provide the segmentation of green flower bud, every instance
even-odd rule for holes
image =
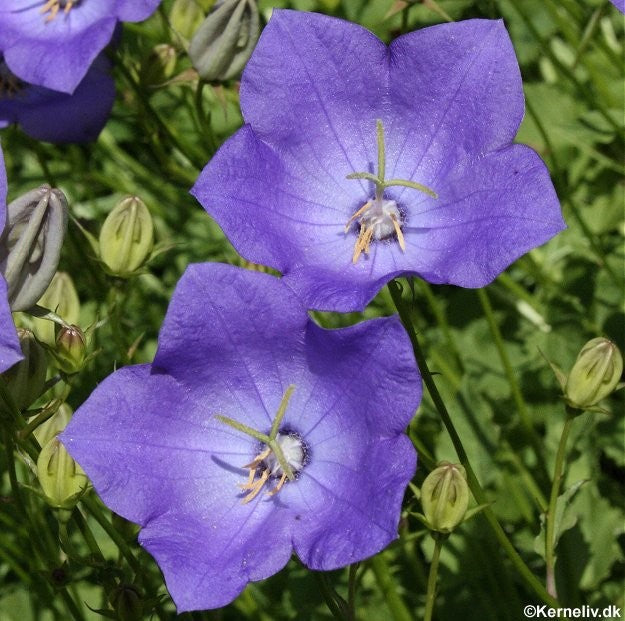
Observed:
[[[121,277],[131,276],[137,269],[141,267],[151,251],[153,242],[153,224],[151,215],[144,202],[136,196],[131,196],[120,201],[107,217],[101,230],[99,239],[100,251],[100,257],[112,274]]]
[[[568,376],[564,389],[564,395],[567,402],[573,408],[584,409],[594,405],[614,391],[620,380],[623,369],[623,361],[621,353],[616,345],[607,339],[599,337],[592,339],[586,343],[580,352]]]
[[[154,87],[164,84],[173,74],[176,66],[177,56],[176,48],[168,44],[160,44],[155,46],[141,67],[140,74],[140,78],[142,85],[149,87]]]
[[[46,352],[38,342],[31,331],[18,328],[17,332],[24,359],[14,365],[2,374],[3,378],[17,408],[23,410],[32,404],[41,394],[45,384],[47,368]]]
[[[35,429],[34,428],[33,434],[41,446],[44,446],[59,433],[64,430],[70,420],[72,415],[72,411],[69,405],[63,403],[53,415]]]
[[[80,313],[80,302],[73,282],[69,274],[62,272],[56,272],[50,284],[37,304],[54,312],[70,325],[78,322]],[[32,319],[32,330],[39,340],[52,348],[55,344],[55,324],[51,321],[43,319]]]
[[[78,326],[73,325],[61,328],[59,332],[56,341],[56,346],[55,355],[58,367],[65,373],[72,374],[81,370],[84,364],[86,355],[86,339],[84,334]]]
[[[258,9],[255,0],[225,0],[209,14],[193,36],[189,49],[189,55],[194,66],[201,78],[208,81],[217,80],[225,80],[235,77],[240,73],[250,57],[260,34]]]
[[[140,592],[135,586],[127,584],[121,584],[113,590],[109,599],[117,614],[117,618],[121,621],[142,621],[143,617],[144,607],[143,600]]]
[[[70,518],[72,509],[89,482],[84,472],[68,453],[55,435],[44,445],[37,461],[37,475],[47,503],[52,507],[59,510],[57,516],[60,521],[66,521]]]
[[[8,285],[8,295],[11,309],[15,311],[26,310],[35,305],[50,283],[56,270],[67,225],[67,201],[62,191],[43,184],[40,188],[31,191],[10,203],[7,208],[7,224],[0,240],[0,270],[4,275]]]
[[[464,468],[459,464],[452,464],[448,462],[442,462],[426,478],[421,489],[421,502],[425,517],[431,529],[443,533],[449,533],[461,523],[467,510],[469,501],[469,491]]]
[[[172,28],[183,38],[186,44],[200,26],[209,10],[214,6],[216,0],[174,0],[169,16]]]

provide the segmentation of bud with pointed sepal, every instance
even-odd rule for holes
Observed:
[[[42,394],[46,380],[47,364],[46,352],[31,332],[23,329],[17,330],[20,345],[24,358],[0,376],[5,383],[16,407],[20,410],[26,409]]]
[[[74,461],[55,435],[44,445],[37,460],[37,474],[46,502],[56,510],[59,521],[66,522],[71,517],[71,513],[76,503],[88,485],[88,479],[81,467]]]
[[[0,270],[4,275],[8,285],[8,296],[12,311],[27,310],[36,304],[50,283],[56,271],[67,224],[67,200],[62,192],[47,185],[43,185],[11,202],[7,208],[7,223],[0,239]]]
[[[174,74],[177,58],[177,53],[175,48],[168,44],[159,44],[154,47],[141,67],[140,74],[140,80],[143,85],[149,87],[156,87],[162,85]]]
[[[39,300],[38,305],[50,310],[60,317],[68,324],[75,324],[79,321],[80,309],[80,303],[76,289],[70,275],[64,272],[57,272],[43,295]],[[45,319],[33,319],[32,330],[39,340],[52,348],[55,344],[55,323]]]
[[[77,325],[69,325],[61,328],[57,336],[56,340],[55,359],[60,370],[68,374],[76,373],[83,368],[86,358],[86,339],[82,330]]]
[[[124,278],[131,276],[144,264],[153,246],[153,223],[151,215],[144,202],[136,196],[131,196],[120,201],[107,217],[100,232],[99,243],[100,258],[106,266],[112,275]]]
[[[432,530],[443,533],[451,533],[463,520],[467,511],[469,500],[469,490],[465,470],[460,464],[454,464],[447,462],[442,462],[424,480],[421,490],[421,501],[425,519]]]
[[[623,361],[621,353],[616,345],[608,339],[598,337],[587,342],[581,350],[566,380],[564,387],[564,396],[568,405],[577,409],[584,409],[592,407],[617,389],[623,369]]]
[[[260,34],[258,9],[255,0],[224,0],[215,7],[194,34],[189,47],[189,55],[193,65],[201,78],[207,81],[231,79],[240,73],[249,59]]]

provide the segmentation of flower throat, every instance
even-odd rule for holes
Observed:
[[[433,198],[438,198],[437,194],[426,186],[409,180],[397,179],[385,180],[385,151],[384,130],[382,120],[376,120],[377,134],[377,148],[378,162],[377,175],[367,172],[357,172],[347,175],[347,179],[364,179],[375,183],[375,196],[368,201],[350,217],[345,226],[345,234],[349,231],[354,221],[358,221],[360,227],[351,262],[356,263],[362,254],[368,255],[371,242],[388,238],[395,234],[401,250],[405,252],[405,242],[402,230],[402,217],[395,201],[384,199],[384,190],[391,186],[402,186],[418,190]]]
[[[292,431],[280,430],[280,426],[286,412],[287,405],[296,386],[290,385],[283,396],[270,430],[269,435],[259,432],[233,419],[220,415],[215,416],[218,420],[241,432],[258,440],[264,447],[251,462],[242,467],[249,470],[248,480],[238,486],[247,493],[241,501],[246,504],[254,499],[262,490],[271,479],[276,479],[278,483],[266,494],[272,496],[278,493],[287,481],[293,481],[306,464],[308,459],[308,449],[300,435]]]

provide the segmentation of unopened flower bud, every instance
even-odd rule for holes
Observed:
[[[421,501],[424,514],[430,528],[438,532],[449,533],[461,523],[467,510],[469,501],[469,491],[464,468],[459,464],[452,464],[448,462],[441,462],[438,467],[427,476],[421,488]]]
[[[33,434],[41,446],[45,446],[49,440],[53,438],[59,433],[64,430],[72,416],[72,411],[69,405],[63,403],[51,417],[34,429]]]
[[[623,369],[623,361],[621,353],[616,345],[607,339],[601,337],[592,339],[586,343],[580,352],[568,376],[564,389],[565,399],[571,407],[581,409],[591,407],[614,391],[620,380]]]
[[[171,25],[174,31],[184,39],[186,44],[190,39],[204,20],[207,13],[215,3],[215,0],[174,0],[169,17]]]
[[[71,374],[80,371],[83,366],[86,355],[86,340],[83,332],[77,325],[73,325],[61,328],[56,339],[56,344],[55,355],[58,367],[66,373]]]
[[[135,586],[127,584],[121,584],[115,588],[110,597],[111,603],[117,614],[117,618],[121,621],[140,621],[144,618],[143,613],[144,609],[143,600],[140,592]]]
[[[122,277],[127,277],[143,265],[152,248],[153,240],[153,224],[151,215],[144,202],[135,195],[124,199],[109,213],[102,227],[99,240],[100,248],[100,257],[112,274]]]
[[[172,46],[168,44],[160,44],[155,46],[141,67],[140,76],[141,83],[145,86],[152,87],[159,86],[168,80],[173,74],[176,66],[177,54],[176,49]]]
[[[15,311],[26,310],[35,305],[50,283],[56,270],[67,225],[67,201],[62,191],[43,184],[40,188],[31,191],[10,203],[7,208],[7,223],[0,239],[0,270],[4,275],[8,285],[8,295],[11,309]]]
[[[209,14],[193,36],[188,51],[193,65],[203,80],[226,80],[237,76],[248,61],[260,34],[258,9],[255,0],[224,0]]]
[[[24,358],[9,369],[2,376],[17,408],[21,410],[25,409],[29,406],[39,397],[43,390],[46,378],[47,366],[46,352],[37,341],[32,332],[22,329],[17,330],[20,345]]]
[[[39,481],[47,502],[52,507],[59,510],[56,516],[62,521],[67,521],[71,515],[72,510],[88,483],[88,479],[83,471],[66,450],[57,437],[53,437],[43,447],[37,461],[37,473]]]
[[[50,284],[38,302],[39,305],[50,310],[58,315],[69,324],[78,323],[80,311],[80,302],[71,277],[66,272],[56,272]],[[55,325],[52,321],[44,319],[33,319],[32,328],[39,341],[45,343],[51,347],[55,346]]]

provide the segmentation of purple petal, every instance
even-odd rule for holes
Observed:
[[[625,0],[611,0],[612,4],[620,11],[625,14]]]
[[[95,140],[107,121],[115,98],[115,85],[110,72],[110,62],[102,56],[97,58],[73,94],[63,93],[36,86],[26,85],[21,93],[13,97],[0,99],[0,123],[7,124],[15,121],[21,126],[24,132],[35,139],[55,143],[81,143]]]
[[[5,280],[0,273],[0,374],[8,369],[23,358],[8,302],[7,288]]]
[[[465,158],[494,150],[511,142],[515,136],[524,114],[524,100],[519,69],[512,44],[502,21],[469,20],[422,29],[398,38],[390,46],[390,79],[389,96],[393,111],[385,125],[387,140],[387,178],[403,178],[426,184],[438,192],[437,178]]]
[[[502,21],[476,20],[427,28],[399,38],[388,48],[361,27],[321,15],[275,10],[244,73],[241,88],[241,105],[247,125],[228,141],[203,170],[192,192],[220,225],[239,253],[249,260],[281,270],[287,283],[309,308],[344,311],[361,310],[387,281],[400,274],[414,274],[432,282],[481,287],[526,251],[546,241],[564,227],[559,208],[545,165],[527,151],[507,150],[523,117],[523,96],[517,60]],[[377,171],[376,120],[384,122],[386,150],[386,179],[402,178],[431,187],[440,197],[436,199],[414,189],[396,186],[385,189],[385,198],[397,201],[407,248],[403,252],[394,236],[372,242],[369,254],[362,254],[354,264],[352,259],[359,226],[355,221],[344,231],[352,215],[373,197],[375,188],[369,181],[346,179],[352,172]],[[490,233],[504,222],[502,236]]]
[[[22,352],[20,347],[8,302],[7,284],[1,273],[0,276],[0,373],[1,373],[23,358]],[[0,236],[5,226],[6,217],[7,179],[2,149],[0,147]]]
[[[155,10],[159,0],[129,0],[113,2],[85,1],[73,7],[66,13],[61,9],[53,19],[49,19],[51,13],[41,14],[41,8],[46,3],[30,0],[12,0],[10,9],[0,9],[0,48],[11,71],[28,83],[67,93],[73,93],[85,75],[96,57],[110,41],[118,20],[138,21],[146,18]]]
[[[415,467],[415,451],[403,433],[421,398],[421,385],[408,338],[396,317],[379,319],[341,330],[323,330],[314,324],[289,288],[274,277],[219,264],[190,265],[177,287],[159,337],[159,347],[154,365],[123,368],[102,382],[76,414],[60,438],[87,473],[109,508],[145,526],[139,540],[157,559],[179,611],[222,606],[232,600],[249,581],[262,579],[278,571],[288,560],[295,546],[303,561],[316,568],[341,566],[375,553],[396,537],[402,495]],[[262,493],[248,504],[241,504],[243,493],[238,485],[246,480],[248,472],[242,468],[260,452],[257,441],[219,421],[214,414],[223,414],[266,433],[288,386],[295,385],[281,428],[300,435],[308,457],[300,476],[271,498]]]

